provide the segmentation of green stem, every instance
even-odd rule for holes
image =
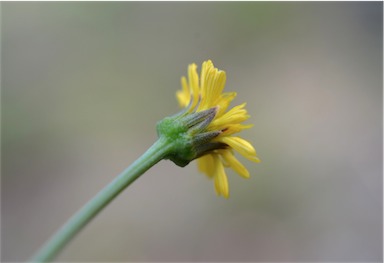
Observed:
[[[107,205],[121,192],[147,170],[164,158],[168,154],[169,154],[174,145],[167,140],[160,138],[138,159],[130,166],[119,175],[109,184],[103,189],[71,218],[69,220],[62,228],[57,231],[32,259],[33,262],[44,262],[51,261],[64,247],[79,231]]]

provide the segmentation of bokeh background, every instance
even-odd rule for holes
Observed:
[[[59,256],[60,261],[351,261],[382,261],[382,202],[383,86],[383,2],[156,2],[72,2],[3,2],[1,18],[2,118],[2,261],[26,261],[70,216],[148,148],[156,139],[155,125],[157,121],[178,111],[175,92],[180,86],[180,77],[187,74],[187,64],[210,59],[229,76],[225,90],[239,92],[233,105],[246,102],[254,127],[241,135],[253,143],[262,161],[259,165],[242,160],[251,172],[251,179],[245,180],[229,170],[230,200],[216,197],[212,182],[198,172],[195,162],[183,169],[168,161],[159,163],[125,191],[86,227]]]

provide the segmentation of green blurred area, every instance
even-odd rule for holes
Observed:
[[[180,87],[180,77],[187,74],[187,64],[212,59],[215,66],[228,72],[226,90],[239,93],[233,105],[246,102],[254,127],[242,133],[255,147],[262,161],[259,165],[242,160],[253,177],[246,181],[229,170],[230,200],[216,198],[212,181],[199,174],[195,162],[182,169],[166,161],[159,163],[123,193],[78,235],[58,259],[66,261],[382,261],[383,125],[383,2],[90,2],[2,2],[1,7],[2,164],[2,261],[26,261],[71,215],[149,147],[156,138],[155,126],[157,121],[178,111],[175,93]]]

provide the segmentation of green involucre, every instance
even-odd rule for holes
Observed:
[[[222,145],[218,145],[218,143],[211,143],[210,141],[221,133],[221,131],[206,131],[208,126],[214,118],[218,109],[216,107],[203,111],[190,113],[185,111],[173,116],[168,117],[157,123],[157,131],[159,138],[162,138],[167,141],[172,142],[173,148],[171,152],[165,157],[172,161],[177,165],[183,167],[190,163],[193,160],[216,148],[222,148]]]
[[[189,131],[188,127],[184,124],[183,120],[173,116],[171,117],[167,117],[161,121],[157,125],[157,131],[159,138],[162,138],[172,143],[173,147],[172,151],[165,157],[172,161],[177,165],[183,167],[187,165],[191,161],[195,158],[195,154],[192,143],[193,142],[192,137],[188,132]]]

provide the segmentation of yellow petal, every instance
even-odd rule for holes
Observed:
[[[234,107],[229,111],[222,116],[217,118],[210,124],[209,129],[214,129],[212,130],[219,129],[223,129],[232,124],[240,123],[246,120],[250,117],[247,113],[247,111],[243,108],[246,104],[245,103]]]
[[[256,156],[256,152],[253,146],[247,141],[239,137],[222,137],[217,140],[229,145],[232,148],[251,161],[258,162],[260,162],[259,158]]]
[[[197,159],[199,172],[200,171],[205,174],[209,177],[211,178],[214,176],[215,170],[215,165],[213,156],[211,154],[207,154]]]
[[[217,194],[224,196],[226,198],[230,197],[229,196],[229,193],[228,180],[226,175],[224,169],[223,165],[218,155],[216,154],[212,156],[214,157],[215,169],[214,184]]]
[[[181,81],[182,90],[177,91],[176,95],[179,103],[180,107],[183,107],[181,108],[187,107],[190,101],[190,92],[188,87],[186,78],[182,76]]]
[[[202,101],[205,100],[206,98],[206,81],[207,75],[209,71],[210,68],[213,68],[213,63],[210,61],[212,60],[209,60],[202,63],[201,73],[200,80],[200,90],[202,98]],[[201,101],[201,103],[202,105],[203,103]]]
[[[215,103],[220,97],[225,85],[226,79],[226,73],[215,68],[212,62],[209,59],[202,64],[200,92],[201,92],[201,102],[199,106],[198,111],[200,111],[216,106]]]
[[[228,107],[232,100],[236,97],[237,93],[235,92],[226,92],[228,93],[223,93],[219,99],[214,103],[215,105],[219,106],[219,110],[217,113],[216,118],[218,118],[222,116],[226,111]]]
[[[222,132],[219,136],[224,137],[222,136],[227,136],[231,135],[235,133],[237,133],[245,129],[248,129],[254,126],[253,124],[246,125],[238,124],[230,124],[230,125],[226,127],[226,129],[222,130],[221,128]]]
[[[226,73],[223,71],[216,69],[213,72],[213,76],[212,91],[211,96],[212,96],[211,100],[213,104],[221,95],[225,86],[226,80]]]
[[[241,176],[245,178],[249,178],[250,176],[248,171],[236,158],[230,150],[224,150],[220,152],[220,153],[224,160],[229,164],[231,168],[235,171]]]
[[[191,107],[192,108],[194,108],[197,103],[199,99],[199,78],[196,70],[197,66],[196,64],[190,64],[188,68],[188,74],[190,91],[192,95],[193,99],[193,101]]]

